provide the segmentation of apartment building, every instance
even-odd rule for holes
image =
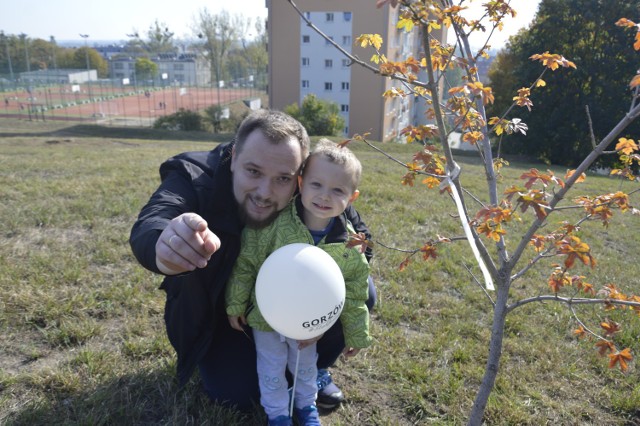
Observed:
[[[192,86],[211,86],[211,78],[210,65],[204,58],[200,57],[194,53],[163,53],[149,59],[158,66],[158,71],[157,75],[153,76],[153,83],[157,85],[173,85],[178,84]],[[128,79],[130,84],[137,84],[146,85],[152,83],[148,81],[138,81],[135,71],[135,67],[136,57],[124,56],[120,56],[109,59],[109,74],[112,78],[120,80]]]
[[[426,122],[424,116],[414,103],[413,97],[385,100],[381,94],[395,86],[401,87],[400,83],[380,76],[356,64],[351,64],[349,59],[310,27],[286,0],[265,0],[268,9],[269,103],[271,108],[280,109],[294,103],[300,104],[306,95],[311,93],[320,98],[337,103],[346,123],[344,135],[369,132],[372,140],[389,141],[397,139],[402,129],[408,125]],[[373,0],[296,0],[296,4],[309,20],[344,50],[366,62],[371,58],[373,51],[353,44],[360,34],[378,33],[385,40],[381,51],[389,60],[397,61],[410,55],[420,58],[420,44],[417,32],[407,33],[396,28],[398,9],[387,6],[377,9]],[[435,34],[442,39],[446,34]]]

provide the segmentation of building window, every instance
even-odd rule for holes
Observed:
[[[332,68],[333,66],[333,61],[330,59],[326,59],[325,62],[325,68]]]
[[[306,19],[310,20],[311,19],[311,15],[310,12],[305,12],[305,15]]]
[[[341,107],[341,112],[348,112],[349,110],[349,105],[347,104],[342,104]]]
[[[308,88],[310,87],[309,80],[302,80],[302,88]]]
[[[342,82],[341,85],[341,90],[346,91],[348,91],[350,87],[348,86],[350,86],[349,82]]]
[[[343,16],[344,21],[349,22],[351,21],[352,17],[352,13],[350,12],[345,12],[344,11]]]
[[[303,43],[309,43],[310,41],[310,36],[308,35],[303,35],[302,40]]]
[[[325,39],[325,45],[331,45],[331,41],[335,40],[333,39],[335,38],[331,36],[327,39]]]
[[[344,133],[345,135],[348,134],[349,130],[349,127],[348,126],[344,128]]]
[[[342,37],[342,43],[344,46],[348,46],[351,45],[351,36],[347,35]]]
[[[334,14],[332,13],[326,13],[326,22],[333,22],[334,20]]]
[[[324,85],[325,91],[332,91],[332,83],[330,82],[325,82]]]
[[[349,66],[350,64],[350,60],[348,59],[342,59],[341,63],[343,68],[345,68]]]
[[[114,63],[114,69],[122,69],[124,68],[122,63]]]
[[[184,70],[184,64],[174,64],[174,65],[173,69],[176,70]]]
[[[310,64],[310,59],[306,57],[303,57],[302,60],[302,66],[304,67],[308,67]]]

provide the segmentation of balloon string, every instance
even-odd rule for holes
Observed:
[[[441,182],[447,185],[451,188],[453,196],[464,231],[470,246],[484,277],[486,288],[489,290],[495,290],[492,278],[484,262],[481,257],[477,247],[472,233],[466,218],[462,202],[456,187],[453,183],[452,179],[448,176]],[[455,165],[458,170],[453,170],[459,172],[459,165]]]
[[[297,380],[298,369],[300,354],[300,350],[298,347],[297,351],[296,362],[294,373],[294,379],[290,401],[290,412],[289,416],[293,418],[293,412],[295,393],[296,386]]]

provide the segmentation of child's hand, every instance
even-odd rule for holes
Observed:
[[[359,353],[361,349],[357,348],[345,348],[342,353],[346,359],[347,358],[353,357]]]
[[[240,315],[242,316],[228,316],[228,319],[230,324],[233,329],[244,332],[244,328],[243,328],[247,323],[245,318],[244,315]]]

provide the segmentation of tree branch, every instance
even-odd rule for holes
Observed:
[[[610,299],[577,298],[568,298],[555,295],[541,295],[538,296],[520,300],[512,304],[507,306],[507,312],[511,312],[517,308],[532,302],[554,301],[566,304],[570,306],[572,305],[595,304],[609,304],[631,306],[640,308],[640,302],[636,302],[624,300]]]

